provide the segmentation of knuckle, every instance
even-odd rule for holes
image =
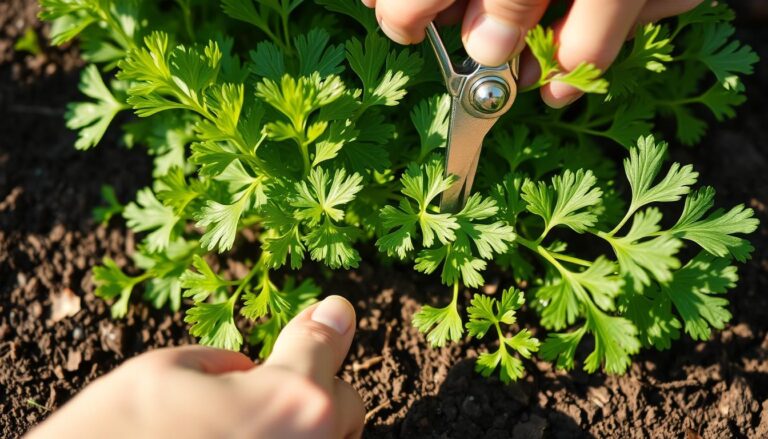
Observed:
[[[527,27],[532,27],[539,18],[539,14],[542,13],[546,2],[543,0],[497,0],[486,4],[489,13],[518,23]]]
[[[326,437],[327,432],[330,432],[333,426],[334,412],[333,398],[329,393],[311,381],[297,375],[293,376],[285,381],[285,391],[281,395],[280,404],[286,413],[290,413],[295,428],[301,432],[312,433],[312,437]]]
[[[377,2],[376,12],[380,18],[384,18],[389,25],[404,30],[412,30],[423,22],[431,20],[434,15],[441,10],[444,2],[443,0],[435,0],[423,1],[416,2],[408,1],[385,1]]]

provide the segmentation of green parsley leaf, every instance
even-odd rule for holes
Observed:
[[[539,64],[540,70],[540,79],[533,85],[527,87],[524,91],[540,87],[552,81],[559,81],[570,85],[586,93],[606,93],[608,89],[608,82],[601,77],[602,71],[592,64],[584,62],[569,72],[563,72],[556,58],[557,46],[554,37],[554,32],[550,27],[545,31],[541,25],[537,25],[534,29],[530,30],[526,37],[526,43]]]
[[[632,190],[632,202],[628,211],[633,212],[641,207],[652,203],[676,201],[689,192],[690,186],[696,182],[698,175],[690,165],[682,166],[676,163],[672,165],[664,178],[654,185],[655,180],[661,169],[667,149],[667,142],[656,142],[652,136],[638,138],[637,147],[630,150],[630,157],[624,161],[625,171]]]
[[[720,83],[727,89],[733,90],[738,83],[737,74],[752,74],[753,66],[759,59],[756,53],[747,45],[742,45],[737,41],[728,41],[736,30],[730,23],[712,23],[698,28],[700,33],[696,40],[698,44],[684,53],[683,57],[694,57],[704,63],[715,75]]]
[[[180,277],[185,270],[192,262],[194,256],[200,250],[197,241],[189,241],[179,238],[169,244],[168,248],[162,252],[152,252],[143,244],[139,246],[138,250],[133,256],[135,264],[138,268],[142,269],[148,278],[145,282],[145,287],[143,299],[152,303],[154,307],[159,309],[167,304],[172,311],[180,310],[181,303],[181,288]]]
[[[456,302],[454,301],[446,307],[440,308],[436,308],[425,304],[413,317],[413,325],[419,329],[422,333],[427,333],[427,341],[434,347],[439,347],[444,346],[447,341],[456,341],[461,338],[463,331],[462,321],[457,308]]]
[[[500,364],[502,365],[500,374],[501,382],[508,383],[522,377],[524,373],[522,362],[511,353],[508,349],[516,351],[525,358],[530,358],[533,352],[539,351],[539,341],[531,335],[529,331],[525,329],[510,337],[506,336],[502,330],[500,324],[512,325],[516,322],[515,313],[524,303],[524,298],[521,291],[513,289],[507,289],[502,292],[502,299],[498,301],[492,297],[475,294],[467,311],[469,315],[469,320],[466,325],[469,335],[478,338],[483,338],[491,327],[495,329],[500,341],[499,348],[494,352],[482,353],[476,363],[476,370],[486,377],[490,376]]]
[[[616,374],[624,373],[631,362],[630,355],[637,353],[640,347],[637,337],[637,330],[631,322],[625,318],[612,316],[604,313],[595,307],[587,307],[587,327],[594,336],[595,340],[595,350],[589,354],[585,361],[584,369],[589,372],[594,372],[602,366],[607,373]]]
[[[432,246],[436,239],[444,245],[456,239],[454,231],[459,227],[457,220],[448,213],[434,213],[429,211],[431,203],[443,192],[449,188],[455,179],[451,177],[444,176],[444,168],[441,162],[433,160],[420,167],[414,164],[409,167],[400,179],[403,186],[402,192],[407,198],[401,199],[399,209],[392,206],[385,206],[381,211],[381,216],[384,228],[388,231],[396,229],[377,240],[377,245],[381,250],[404,259],[409,251],[413,249],[412,238],[415,232],[415,225],[419,225],[422,236],[422,246],[427,247]],[[415,208],[408,198],[416,202]]]
[[[291,201],[291,205],[297,209],[295,215],[298,220],[305,221],[311,227],[317,226],[324,217],[337,222],[343,221],[345,212],[339,208],[354,200],[355,196],[362,188],[362,178],[357,173],[347,176],[345,169],[337,169],[331,178],[331,174],[320,167],[313,169],[307,179],[296,184],[296,197]]]
[[[702,252],[682,268],[676,272],[672,280],[662,286],[662,291],[671,300],[684,323],[685,332],[697,340],[708,340],[711,336],[711,328],[722,329],[731,318],[731,314],[726,308],[728,300],[720,296],[733,287],[738,279],[736,267],[730,266],[728,259],[713,257]]]
[[[305,35],[300,35],[295,38],[295,46],[298,54],[299,62],[299,76],[308,76],[316,71],[322,77],[333,75],[338,75],[344,71],[344,66],[340,64],[345,60],[345,50],[343,45],[329,45],[329,35],[325,30],[316,28],[311,30]]]
[[[251,60],[250,68],[253,73],[259,77],[265,78],[277,82],[286,74],[285,58],[285,54],[278,46],[271,42],[263,41],[256,44],[256,49],[249,52]]]
[[[257,295],[249,290],[243,295],[244,305],[241,309],[241,314],[251,320],[256,320],[265,316],[269,313],[275,315],[284,314],[290,312],[291,305],[287,300],[283,298],[276,286],[272,283],[268,276],[264,275],[260,283],[260,289]]]
[[[433,151],[439,148],[444,148],[447,142],[449,123],[449,115],[451,107],[451,97],[447,94],[441,94],[422,101],[414,107],[411,113],[411,119],[418,133],[420,140],[420,149],[418,161],[421,162],[427,158]]]
[[[168,248],[169,244],[179,236],[182,222],[180,217],[176,215],[173,209],[162,204],[155,196],[150,188],[143,188],[137,192],[136,201],[126,205],[123,214],[129,228],[137,232],[150,232],[145,239],[149,250],[155,252]]]
[[[679,268],[680,264],[675,255],[683,243],[669,235],[665,234],[654,237],[660,229],[661,214],[657,208],[650,208],[635,215],[630,229],[625,237],[615,237],[604,235],[615,251],[622,272],[629,274],[641,285],[650,285],[651,277],[662,282],[670,280],[672,276],[672,270]]]
[[[119,296],[118,300],[111,306],[111,314],[113,318],[123,318],[127,313],[128,305],[132,291],[136,285],[144,280],[145,276],[129,276],[124,273],[111,258],[105,257],[101,263],[104,265],[93,267],[93,279],[96,286],[94,293],[96,296],[106,299],[112,299]]]
[[[106,225],[114,215],[121,214],[125,208],[118,199],[114,189],[111,185],[102,185],[100,189],[102,200],[106,202],[106,206],[101,206],[94,208],[92,214],[95,221],[102,224]]]
[[[221,203],[213,200],[208,200],[203,209],[196,217],[197,221],[196,226],[207,229],[201,239],[201,245],[209,250],[216,248],[221,252],[231,249],[235,240],[241,218],[246,210],[255,203],[260,206],[265,200],[263,184],[263,179],[254,179],[245,189],[235,195],[235,200],[228,204]]]
[[[692,193],[686,198],[683,212],[677,222],[669,231],[676,237],[693,241],[705,250],[715,256],[722,257],[731,256],[742,262],[746,260],[752,249],[751,244],[744,239],[732,235],[739,234],[748,234],[755,231],[759,223],[755,217],[753,210],[739,205],[726,212],[716,211],[705,218],[704,215],[714,206],[714,189],[710,187],[705,187]]]
[[[579,344],[586,333],[587,327],[583,326],[574,331],[566,333],[555,333],[549,334],[547,339],[541,344],[540,357],[548,361],[554,361],[558,368],[569,370],[574,367],[574,363],[576,350]]]
[[[229,300],[219,303],[211,303],[199,302],[187,310],[184,321],[191,324],[190,333],[196,337],[200,337],[200,343],[203,345],[236,351],[240,349],[242,342],[242,335],[235,324],[234,319],[234,306],[237,295],[233,295]]]
[[[195,302],[200,302],[204,301],[212,294],[222,290],[231,284],[216,273],[212,269],[204,259],[198,255],[194,255],[192,264],[196,271],[188,269],[180,276],[180,287],[185,290],[184,297],[192,297]]]
[[[567,169],[563,174],[553,177],[551,186],[543,182],[534,183],[530,181],[523,184],[521,197],[526,201],[528,210],[544,219],[544,229],[542,236],[546,235],[552,228],[558,225],[564,225],[577,232],[582,232],[595,224],[596,216],[588,210],[582,210],[599,204],[603,190],[595,186],[596,179],[592,172],[580,170],[574,173]]]
[[[120,111],[128,107],[118,100],[104,83],[98,68],[94,65],[90,65],[83,70],[79,87],[81,92],[96,102],[78,102],[68,104],[66,116],[67,127],[78,131],[78,139],[75,144],[76,149],[85,150],[95,146],[99,143],[113,119]]]
[[[309,249],[311,259],[315,261],[322,261],[331,268],[338,268],[342,267],[346,269],[358,266],[360,259],[359,253],[352,246],[352,242],[358,237],[358,230],[353,227],[344,227],[333,224],[331,220],[327,218],[319,227],[315,227],[310,233],[305,236],[305,243]]]
[[[345,0],[316,0],[317,3],[323,6],[330,11],[346,15],[354,19],[362,25],[368,34],[374,34],[378,29],[378,24],[373,11],[360,2],[352,2]]]
[[[422,60],[418,54],[406,51],[394,52],[389,52],[389,41],[376,33],[369,33],[365,39],[364,45],[358,39],[353,38],[346,43],[346,49],[347,59],[352,70],[356,73],[363,83],[363,108],[377,105],[392,106],[396,105],[406,94],[405,87],[411,78],[421,70]],[[386,57],[381,55],[388,53]]]

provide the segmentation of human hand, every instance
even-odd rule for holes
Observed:
[[[93,383],[69,403],[30,433],[29,438],[143,438],[158,437],[209,438],[213,437],[248,438],[356,438],[361,436],[365,412],[363,402],[351,385],[335,377],[349,349],[355,330],[355,314],[351,303],[338,296],[332,296],[302,312],[285,327],[278,339],[271,355],[262,366],[255,367],[249,358],[240,353],[199,346],[161,349],[138,356]]]
[[[383,32],[398,44],[415,44],[425,38],[425,29],[429,22],[448,23],[462,22],[462,38],[467,54],[481,64],[492,66],[500,65],[524,50],[526,32],[537,25],[550,3],[548,0],[362,0],[365,5],[376,10],[377,19]],[[571,71],[583,62],[589,62],[604,70],[614,61],[622,45],[637,24],[651,22],[688,11],[703,0],[574,0],[566,16],[554,24],[555,37],[559,44],[557,59],[565,72]],[[560,108],[578,99],[583,93],[571,86],[555,80],[541,88],[542,99],[551,107]],[[521,63],[520,83],[523,87],[535,83],[539,75],[538,65],[531,57],[524,57]]]

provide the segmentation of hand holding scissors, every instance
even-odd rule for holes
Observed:
[[[537,25],[549,7],[566,4],[564,16],[552,23],[559,46],[555,56],[566,73],[583,62],[589,62],[604,70],[613,62],[626,39],[638,25],[683,13],[697,6],[703,0],[575,0],[568,2],[547,0],[362,0],[365,5],[374,9],[381,28],[393,41],[402,44],[414,44],[423,41],[428,24],[433,21],[443,24],[461,23],[464,47],[471,58],[484,65],[495,66],[522,54],[519,86],[524,87],[535,83],[539,75],[538,66],[529,53],[523,53],[525,34]],[[542,99],[551,107],[560,108],[576,100],[582,92],[564,83],[554,81],[541,88]]]

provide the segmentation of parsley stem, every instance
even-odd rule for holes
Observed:
[[[129,37],[119,22],[112,16],[111,12],[104,10],[99,10],[98,14],[111,30],[115,32],[117,43],[121,45],[126,52],[137,48],[133,38]]]
[[[637,209],[637,207],[630,205],[629,209],[620,222],[609,232],[606,234],[610,237],[613,237],[626,223],[634,214]]]
[[[249,283],[252,278],[261,270],[261,266],[257,262],[252,268],[246,276],[241,280],[239,285],[232,296],[231,296],[230,300],[237,300],[232,298],[238,297]]]
[[[281,14],[282,18],[282,23],[283,33],[285,41],[286,52],[289,56],[293,54],[293,50],[291,46],[290,37],[288,17],[291,12],[285,11]]]
[[[458,301],[459,286],[459,282],[457,280],[454,284],[453,289],[453,298],[451,304],[451,306],[456,306]]]
[[[582,266],[587,267],[591,267],[592,263],[589,261],[579,258],[567,255],[561,253],[549,252],[556,259]]]
[[[702,101],[702,95],[697,96],[672,100],[655,100],[656,104],[661,106],[672,107],[688,105],[692,104],[701,103]]]
[[[310,164],[308,145],[306,142],[301,142],[299,144],[302,157],[304,173],[305,176],[309,175],[311,168],[311,162]]]
[[[499,348],[502,352],[503,354],[507,354],[507,352],[504,340],[506,339],[502,330],[498,319],[494,319],[494,326],[495,326],[498,337],[499,343]]]
[[[592,266],[592,262],[579,258],[559,253],[548,251],[542,246],[533,241],[518,236],[515,241],[527,248],[537,253],[543,257],[545,253],[551,256],[552,258],[582,266],[588,267]]]

